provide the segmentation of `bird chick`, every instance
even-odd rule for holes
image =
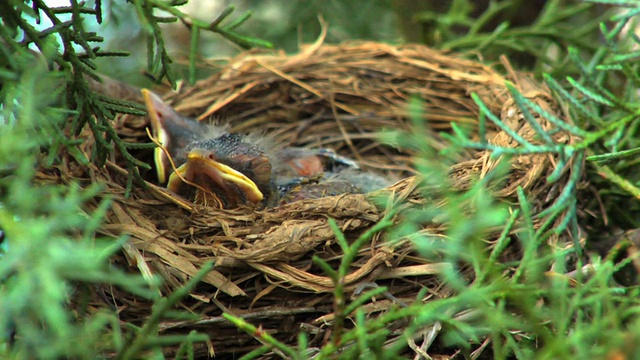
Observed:
[[[274,174],[277,179],[278,186],[296,182],[301,178],[313,178],[326,172],[333,173],[337,173],[345,169],[359,169],[359,165],[352,160],[337,154],[332,150],[324,148],[316,149],[311,149],[295,147],[285,147],[277,151],[276,155],[278,164],[274,169]]]
[[[256,204],[265,199],[265,193],[269,194],[273,193],[274,185],[271,175],[271,162],[266,153],[258,146],[248,142],[239,134],[230,134],[225,127],[204,124],[180,115],[150,90],[142,90],[149,117],[153,135],[162,146],[155,149],[154,156],[159,183],[167,183],[167,188],[177,193],[208,204],[216,203],[225,208],[236,207],[242,204]],[[171,163],[172,159],[175,166],[175,172]]]
[[[179,194],[192,194],[195,200],[207,204],[217,203],[224,208],[236,207],[242,204],[257,204],[264,200],[271,205],[275,199],[268,198],[274,194],[275,187],[271,174],[271,162],[265,153],[258,147],[244,142],[241,136],[237,134],[226,134],[215,138],[196,141],[189,144],[179,152],[185,154],[186,160],[175,172],[170,175],[167,184],[167,188]]]
[[[279,194],[276,188],[299,183],[299,179],[321,176],[326,171],[335,171],[346,168],[358,168],[352,160],[340,156],[328,149],[312,149],[274,146],[271,139],[255,134],[245,135],[231,134],[226,127],[204,124],[180,115],[151,91],[144,89],[142,92],[149,115],[153,136],[162,146],[155,149],[154,156],[159,183],[167,183],[167,188],[177,193],[208,204],[216,203],[225,208],[262,203],[268,207],[277,204]],[[171,165],[171,159],[176,167]]]
[[[352,194],[367,193],[384,188],[393,184],[389,178],[369,172],[362,171],[358,169],[349,168],[338,172],[328,172],[322,175],[309,178],[299,179],[298,183],[293,182],[285,186],[280,186],[280,203],[281,205],[297,201],[309,199],[316,199],[331,196],[347,194]]]

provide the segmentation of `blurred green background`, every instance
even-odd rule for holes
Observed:
[[[275,44],[276,48],[291,52],[297,51],[300,43],[314,42],[321,33],[320,16],[329,24],[327,42],[336,43],[351,39],[357,39],[396,42],[401,41],[398,18],[392,8],[392,2],[383,0],[362,1],[326,0],[296,1],[270,0],[262,1],[240,0],[233,1],[203,0],[191,0],[179,9],[193,17],[208,22],[212,21],[228,6],[234,6],[236,10],[230,17],[235,18],[248,11],[252,12],[251,18],[238,29],[244,35],[263,39]],[[103,0],[104,18],[102,24],[96,24],[94,17],[86,17],[86,25],[89,30],[96,32],[105,38],[100,48],[109,51],[126,51],[131,53],[131,57],[105,58],[96,60],[99,72],[138,85],[144,85],[150,81],[141,74],[146,68],[146,35],[142,30],[133,7],[129,2],[113,0]],[[190,38],[189,30],[181,23],[163,24],[163,31],[169,52],[176,63],[185,63],[189,52]],[[199,45],[199,54],[202,58],[213,59],[227,58],[243,50],[216,33],[203,33]],[[52,6],[69,6],[69,0],[49,0],[45,2]],[[51,25],[43,22],[39,28],[45,28]]]
[[[235,12],[224,21],[234,21],[250,10],[252,17],[235,30],[244,36],[262,39],[272,43],[275,49],[292,53],[298,50],[300,44],[314,42],[321,33],[321,17],[328,25],[327,43],[337,43],[354,39],[393,43],[418,42],[440,49],[481,53],[485,60],[493,60],[506,53],[519,65],[534,68],[542,62],[547,63],[546,69],[553,68],[549,63],[559,59],[550,59],[548,55],[552,45],[559,46],[597,47],[598,23],[605,15],[605,7],[576,0],[501,0],[497,1],[481,0],[381,0],[359,1],[333,0],[266,0],[262,1],[240,0],[191,0],[177,9],[196,19],[210,23],[227,8],[233,5]],[[99,72],[138,85],[146,85],[150,81],[142,75],[147,66],[147,46],[148,36],[142,29],[133,4],[124,1],[103,0],[103,23],[98,25],[92,16],[86,16],[86,28],[104,37],[105,41],[98,45],[105,51],[129,51],[131,57],[101,58],[96,61]],[[186,64],[190,48],[190,32],[184,24],[175,22],[161,25],[168,51],[176,64]],[[236,54],[243,49],[216,33],[202,31],[197,51],[200,59],[214,60],[227,58]],[[51,6],[69,6],[69,0],[47,0]],[[180,78],[186,78],[186,67],[176,66]],[[51,25],[44,21],[38,26],[43,29]],[[199,78],[211,72],[200,69]],[[169,16],[156,11],[157,16]]]

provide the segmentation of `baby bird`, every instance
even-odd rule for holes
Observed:
[[[223,208],[232,208],[241,205],[257,205],[274,206],[300,200],[350,193],[362,193],[390,185],[390,181],[378,175],[361,172],[355,162],[328,149],[311,149],[295,147],[279,147],[273,145],[274,140],[256,134],[244,135],[230,133],[226,127],[202,123],[180,115],[151,91],[144,89],[142,92],[149,115],[153,136],[161,146],[155,149],[154,156],[159,183],[166,183],[168,190],[206,204],[216,205]]]
[[[291,182],[285,186],[280,188],[280,204],[284,204],[307,199],[314,199],[345,194],[351,194],[366,193],[384,188],[392,184],[391,180],[380,175],[355,169],[343,169],[339,172],[327,172],[320,176],[300,179],[298,182]]]
[[[257,204],[265,198],[265,194],[272,194],[275,186],[271,178],[271,163],[265,152],[258,146],[244,140],[240,135],[228,133],[225,128],[201,123],[179,115],[155,94],[145,89],[142,92],[148,112],[153,135],[162,147],[155,148],[154,157],[159,183],[167,183],[167,188],[177,193],[205,203],[215,203],[222,207],[234,207],[246,203]]]

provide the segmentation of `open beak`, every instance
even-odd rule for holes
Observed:
[[[206,192],[203,198],[207,198],[207,195],[216,197],[220,199],[228,206],[232,206],[246,202],[257,203],[263,200],[264,196],[255,183],[242,173],[228,166],[210,158],[210,152],[200,149],[193,149],[188,153],[186,163],[179,167],[176,172],[171,174],[166,188],[178,193],[181,187],[185,183],[183,179],[196,186],[197,190]]]
[[[165,149],[169,143],[169,136],[163,125],[163,123],[160,118],[160,112],[159,105],[164,105],[162,101],[157,96],[147,89],[141,89],[150,120],[153,136]],[[170,163],[167,155],[160,147],[154,148],[154,159],[156,166],[158,179],[160,183],[165,183]]]
[[[154,158],[159,182],[164,183],[173,171],[171,164],[170,157],[177,161],[176,166],[180,165],[186,160],[182,158],[176,159],[177,155],[197,137],[208,131],[207,125],[196,121],[185,116],[178,114],[172,107],[167,104],[157,95],[146,89],[142,89],[142,93],[145,103],[150,121],[153,136],[161,146],[154,149]]]

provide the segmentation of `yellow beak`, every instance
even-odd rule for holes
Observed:
[[[151,129],[152,127],[153,136],[160,145],[165,146],[168,144],[169,138],[167,133],[164,129],[163,124],[159,116],[157,109],[157,99],[153,99],[156,95],[146,89],[141,90],[150,120]],[[167,170],[169,166],[168,155],[159,147],[154,148],[154,159],[156,166],[158,181],[163,184],[166,180]]]
[[[250,202],[257,203],[263,200],[264,196],[255,183],[245,175],[229,166],[214,160],[209,157],[210,152],[199,149],[192,149],[187,156],[187,162],[178,168],[177,171],[171,174],[168,181],[167,188],[177,193],[183,183],[183,179],[190,183],[194,184],[208,192],[215,194],[220,192],[228,197],[239,197],[238,190],[242,192],[243,198]]]

